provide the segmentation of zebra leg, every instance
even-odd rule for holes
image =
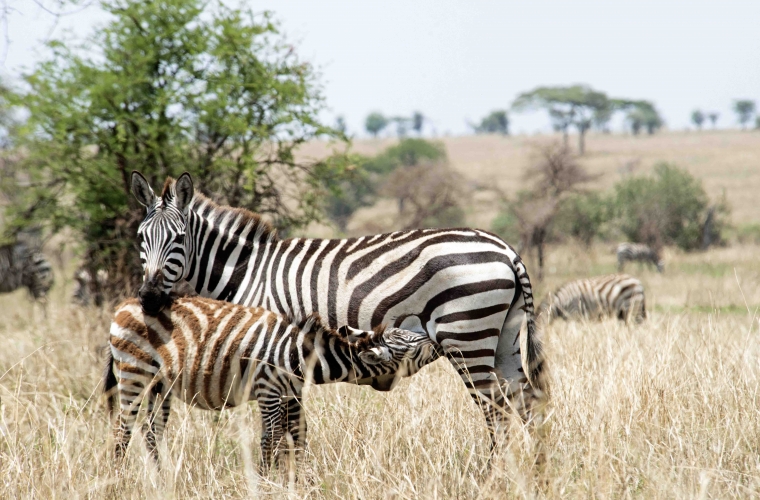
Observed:
[[[137,417],[141,403],[145,395],[145,390],[148,384],[148,378],[146,374],[138,374],[130,373],[130,378],[120,377],[118,383],[118,391],[117,395],[120,407],[119,414],[114,430],[115,440],[115,446],[114,455],[116,460],[120,460],[125,456],[127,448],[131,440],[132,433]]]
[[[525,326],[527,332],[525,345],[522,345],[520,334],[526,314],[524,311],[525,299],[520,292],[508,311],[507,316],[502,326],[495,356],[495,373],[497,377],[498,394],[494,397],[497,408],[501,410],[514,410],[524,422],[539,425],[543,422],[543,412],[548,396],[548,388],[545,380],[543,355],[541,349],[535,320],[531,318]],[[495,427],[497,432],[505,427],[508,411],[494,411]],[[530,366],[523,366],[523,349],[527,349],[525,358]],[[526,373],[527,369],[530,374],[530,380]]]
[[[282,445],[281,441],[284,435],[283,426],[283,419],[281,399],[280,394],[268,394],[266,398],[258,398],[257,402],[261,413],[262,423],[261,451],[262,461],[262,471],[266,473],[279,457],[280,449]]]
[[[297,462],[305,449],[306,444],[307,426],[306,421],[302,414],[302,408],[301,393],[295,393],[285,400],[283,400],[282,407],[286,428],[283,430],[292,440],[293,449]]]
[[[157,465],[159,463],[158,448],[158,444],[161,440],[170,414],[171,398],[171,393],[166,391],[163,383],[159,382],[152,387],[148,395],[147,421],[144,427],[144,434],[148,451]]]

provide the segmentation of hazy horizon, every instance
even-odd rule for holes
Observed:
[[[614,97],[645,99],[655,102],[671,130],[691,127],[690,116],[694,109],[720,112],[719,129],[738,126],[730,105],[735,98],[760,99],[760,39],[754,34],[760,14],[760,2],[697,2],[657,1],[578,2],[544,1],[531,3],[435,1],[367,3],[243,1],[255,11],[272,10],[289,40],[296,43],[300,56],[319,68],[327,106],[326,121],[343,114],[352,134],[364,135],[364,117],[374,110],[390,116],[409,115],[417,109],[430,118],[437,135],[469,133],[467,122],[475,122],[493,109],[506,109],[519,93],[543,85],[587,84]],[[8,37],[10,41],[3,65],[5,75],[14,79],[47,56],[41,40],[62,37],[67,30],[80,41],[108,17],[95,5],[56,20],[37,3],[9,0]],[[544,113],[511,113],[511,128],[516,134],[550,131],[549,119]],[[57,10],[51,0],[39,0],[48,10]]]

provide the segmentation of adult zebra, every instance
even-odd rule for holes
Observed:
[[[43,254],[30,248],[25,243],[17,243],[0,246],[0,293],[9,293],[25,286],[30,294],[34,299],[44,299],[54,282],[52,267]]]
[[[605,317],[614,317],[626,322],[632,319],[638,323],[646,319],[646,312],[644,288],[639,280],[629,275],[623,274],[613,274],[577,280],[566,283],[546,297],[539,307],[539,316],[550,323],[554,318],[571,319],[575,318],[598,319]]]
[[[632,261],[636,261],[644,263],[653,264],[660,273],[664,271],[664,263],[660,256],[659,252],[644,244],[632,243],[620,243],[616,249],[616,254],[618,262],[618,272],[622,272],[626,262]]]
[[[441,345],[476,402],[485,402],[482,406],[492,438],[503,425],[508,404],[525,420],[540,421],[546,390],[543,356],[535,325],[532,286],[522,260],[510,246],[493,234],[473,229],[416,230],[349,239],[279,239],[273,229],[257,215],[246,210],[220,206],[195,191],[188,172],[175,181],[168,178],[158,198],[142,175],[132,172],[132,192],[148,212],[138,231],[145,280],[139,291],[140,304],[147,314],[158,314],[174,284],[185,278],[201,296],[264,308],[299,318],[317,312],[332,329],[343,325],[369,331],[382,323],[425,334]],[[392,377],[372,379],[373,388],[389,390]]]

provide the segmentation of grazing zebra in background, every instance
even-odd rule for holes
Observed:
[[[257,215],[246,210],[220,206],[195,191],[188,173],[175,180],[168,178],[158,198],[142,175],[133,171],[132,192],[148,211],[138,233],[145,280],[138,293],[143,311],[155,315],[176,282],[185,278],[201,296],[269,309],[287,315],[303,317],[316,312],[334,329],[343,325],[368,331],[383,323],[427,335],[442,347],[477,403],[481,403],[493,440],[498,430],[505,428],[505,417],[513,407],[524,420],[540,423],[547,390],[543,357],[535,325],[532,286],[523,262],[512,248],[494,234],[472,229],[436,229],[414,230],[349,239],[279,239],[273,229]],[[389,377],[372,380],[373,388],[389,390]]]
[[[110,354],[104,375],[106,392],[109,396],[109,413],[113,413],[116,399],[120,404],[119,422],[116,428],[115,453],[118,459],[124,455],[142,400],[148,397],[146,442],[152,456],[158,461],[157,447],[169,416],[172,396],[201,409],[219,410],[244,404],[251,399],[256,399],[261,411],[263,426],[261,445],[264,468],[283,450],[289,436],[298,455],[304,449],[306,428],[301,416],[301,395],[305,379],[311,378],[313,383],[353,382],[383,375],[395,378],[414,374],[423,366],[437,359],[443,352],[427,335],[394,328],[372,332],[359,332],[360,340],[352,342],[322,324],[317,315],[295,322],[283,316],[261,308],[250,308],[226,302],[197,297],[175,299],[155,317],[145,315],[136,299],[127,300],[116,309],[110,332]]]
[[[549,295],[539,306],[539,316],[544,317],[549,323],[555,318],[571,319],[577,318],[600,319],[604,317],[614,317],[627,322],[632,318],[638,323],[646,318],[644,287],[638,279],[626,274],[613,274],[572,281],[564,285]]]
[[[658,272],[662,272],[664,268],[664,262],[660,257],[659,252],[644,244],[630,243],[622,243],[617,246],[616,252],[618,263],[618,271],[622,272],[626,262],[632,261],[636,261],[644,263],[651,263],[656,267]]]
[[[94,281],[90,271],[84,267],[80,267],[74,274],[74,285],[73,300],[81,306],[88,306],[92,304],[98,306],[102,305],[103,299],[103,292],[108,280],[108,272],[102,269],[97,270]]]
[[[52,267],[42,253],[34,250],[22,243],[0,246],[0,293],[7,293],[12,292],[20,288],[25,287],[34,299],[45,299],[54,282]]]

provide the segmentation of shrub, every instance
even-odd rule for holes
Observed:
[[[588,247],[596,237],[603,236],[605,224],[611,219],[611,200],[600,193],[594,192],[573,194],[562,201],[555,223],[555,231],[561,234],[572,236]]]
[[[701,182],[686,171],[666,163],[661,163],[655,167],[654,176],[629,178],[615,185],[613,207],[616,222],[629,241],[642,242],[656,247],[673,243],[686,251],[702,247],[704,223],[710,210],[709,201]],[[718,210],[713,209],[714,222],[712,231],[719,231],[725,225],[723,218],[727,212],[727,207],[724,203],[717,206]]]
[[[341,231],[345,231],[350,218],[357,209],[371,205],[376,202],[378,195],[378,187],[386,184],[388,179],[400,167],[408,168],[417,166],[424,162],[446,162],[446,153],[442,144],[411,138],[403,140],[374,157],[353,156],[350,166],[341,178],[327,180],[327,186],[334,194],[325,201],[325,212]],[[438,227],[439,223],[430,222],[429,227]],[[454,222],[450,215],[444,218],[450,222]]]

